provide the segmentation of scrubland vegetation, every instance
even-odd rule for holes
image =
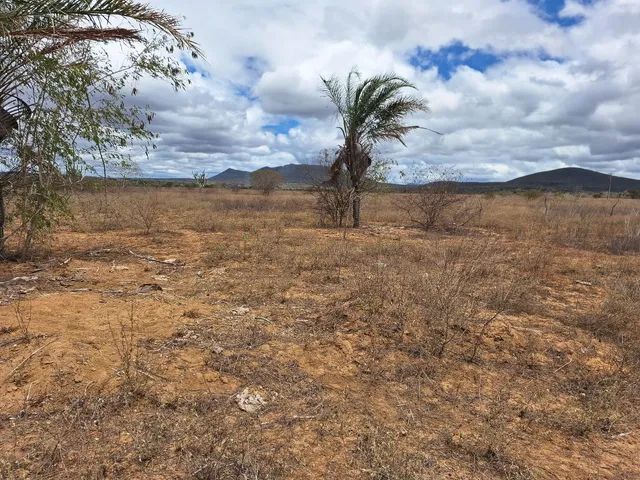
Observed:
[[[317,200],[311,193],[279,191],[267,196],[251,191],[129,188],[97,193],[81,192],[72,196],[72,215],[61,223],[48,243],[33,251],[31,260],[0,264],[0,478],[393,479],[457,478],[462,479],[631,479],[639,477],[640,315],[640,200],[615,200],[564,194],[463,196],[454,205],[480,206],[466,223],[448,221],[448,210],[426,229],[399,206],[415,204],[417,194],[371,193],[362,204],[362,229],[320,227]]]

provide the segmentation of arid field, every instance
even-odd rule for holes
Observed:
[[[478,195],[482,213],[462,228],[422,230],[413,226],[398,205],[408,200],[405,194],[374,194],[363,200],[363,228],[329,228],[319,225],[311,193],[280,191],[268,196],[251,191],[132,188],[101,193],[78,193],[73,200],[73,212],[30,258],[0,262],[0,478],[225,479],[639,479],[640,470],[640,200],[595,198],[573,195]]]

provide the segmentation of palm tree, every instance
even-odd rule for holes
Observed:
[[[424,99],[402,94],[403,89],[415,89],[416,87],[405,79],[393,74],[378,75],[362,80],[359,73],[353,69],[348,75],[344,84],[334,76],[328,79],[322,78],[325,93],[337,109],[338,117],[342,124],[339,128],[344,138],[344,143],[340,148],[330,170],[333,182],[345,167],[348,172],[353,190],[352,210],[354,229],[360,226],[361,187],[364,177],[371,163],[371,155],[374,145],[384,141],[398,141],[404,145],[404,137],[409,131],[422,127],[403,124],[403,120],[409,114],[421,111],[428,111],[428,107]]]

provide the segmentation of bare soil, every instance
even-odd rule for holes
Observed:
[[[489,218],[460,232],[422,232],[393,217],[391,203],[375,197],[364,212],[365,228],[341,230],[317,228],[306,194],[275,193],[260,210],[261,196],[246,193],[203,196],[197,192],[170,193],[150,235],[133,220],[102,229],[83,221],[91,212],[60,228],[46,248],[29,260],[0,262],[0,478],[393,479],[640,479],[640,434],[632,368],[619,342],[593,328],[612,292],[613,278],[637,276],[640,260],[636,254],[615,255],[602,248],[569,245],[540,230],[538,223],[522,223],[521,211],[539,213],[539,205],[519,199],[490,200]],[[255,414],[239,409],[237,394],[247,388],[265,401]],[[221,202],[226,205],[211,229],[191,222],[206,217]],[[640,307],[631,306],[628,322],[639,324]],[[498,310],[496,297],[517,290]],[[454,337],[443,353],[437,352],[448,332]],[[505,221],[514,202],[512,225]],[[461,279],[452,291],[448,278]],[[449,324],[439,317],[453,311]]]

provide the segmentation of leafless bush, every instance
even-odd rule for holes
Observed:
[[[637,211],[625,219],[622,233],[614,236],[610,241],[609,245],[609,249],[612,253],[619,254],[623,254],[629,252],[640,252],[640,212]]]
[[[79,231],[96,231],[101,232],[113,230],[120,230],[126,226],[126,214],[127,210],[124,206],[123,200],[116,194],[92,193],[87,193],[83,192],[76,195],[73,202],[73,217],[74,215],[73,227]]]
[[[160,199],[157,190],[153,189],[146,192],[135,199],[132,208],[133,216],[144,229],[144,233],[148,235],[151,231],[157,227],[161,212],[159,203]]]
[[[284,183],[284,178],[275,170],[265,168],[252,173],[251,176],[251,183],[252,187],[260,191],[265,195],[269,195]]]
[[[29,305],[28,311],[24,311],[22,303],[19,301],[14,304],[14,312],[18,329],[25,340],[29,341],[31,337],[29,328],[32,320],[32,314],[31,305]]]
[[[109,325],[109,329],[113,345],[116,351],[120,365],[117,373],[123,377],[123,386],[126,391],[132,393],[140,393],[149,377],[145,372],[142,365],[142,357],[140,348],[138,343],[139,337],[139,328],[137,320],[135,316],[135,307],[132,303],[127,319],[120,318],[116,326]]]
[[[317,171],[310,169],[309,178],[312,193],[315,199],[315,208],[319,218],[319,222],[321,226],[330,225],[336,227],[342,227],[345,221],[351,215],[356,191],[347,170],[342,170],[332,178],[328,178],[328,174],[335,159],[328,150],[323,150],[316,160],[317,164],[326,169],[326,175],[318,175]],[[376,156],[373,160],[359,186],[359,199],[363,198],[374,192],[379,191],[385,181],[391,165],[389,160]]]
[[[425,230],[436,228],[453,229],[463,227],[482,213],[482,205],[479,200],[459,193],[457,188],[462,176],[453,170],[431,168],[415,174],[413,183],[419,185],[412,194],[404,196],[397,203],[397,207],[406,213],[412,223]]]
[[[382,258],[362,277],[353,295],[375,328],[384,330],[384,336],[391,337],[404,333],[396,338],[415,356],[435,355],[440,358],[453,347],[469,361],[475,361],[494,322],[506,311],[518,307],[524,294],[533,290],[520,271],[520,265],[511,265],[496,245],[466,240],[450,247],[438,248],[434,251],[424,252],[421,259]]]
[[[629,276],[624,275],[615,279],[610,286],[609,293],[599,312],[593,315],[587,315],[580,319],[579,325],[594,333],[599,339],[612,342],[618,351],[612,361],[614,368],[600,371],[597,375],[581,375],[573,381],[581,390],[581,399],[590,413],[588,425],[597,424],[598,429],[609,433],[620,428],[622,424],[633,424],[640,418],[636,407],[640,399],[640,320],[638,316],[640,301],[640,280],[635,275]]]
[[[319,180],[312,186],[312,192],[315,198],[317,211],[321,225],[330,225],[336,227],[342,227],[350,212],[354,191],[346,174],[341,174],[337,178],[325,181]]]
[[[587,247],[592,238],[597,221],[598,212],[595,208],[577,198],[557,202],[549,211],[549,217],[551,226],[554,231],[554,236],[559,243],[575,247]]]

